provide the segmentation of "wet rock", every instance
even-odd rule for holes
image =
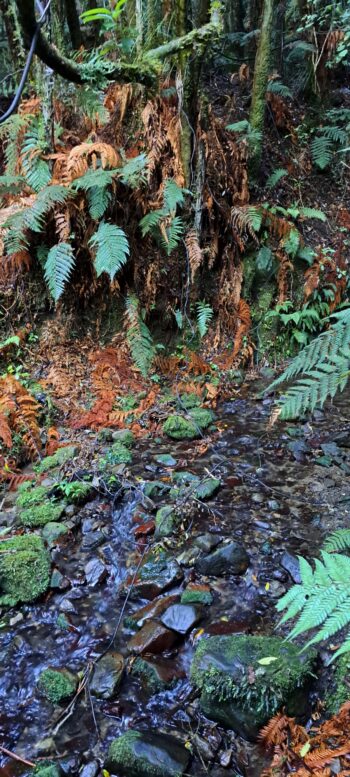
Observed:
[[[110,772],[127,777],[180,777],[187,769],[190,755],[188,750],[173,736],[157,732],[149,732],[132,730],[125,733],[111,743],[106,762],[106,767]]]
[[[54,704],[57,704],[63,702],[73,696],[77,687],[77,679],[68,669],[60,669],[48,668],[41,672],[38,682],[38,689],[42,695]]]
[[[203,480],[197,487],[195,491],[195,496],[197,499],[205,501],[211,498],[216,494],[220,487],[221,483],[220,479],[211,477]]]
[[[11,618],[10,617],[9,624],[11,627],[16,625],[24,620],[24,616],[23,613],[19,612]]]
[[[174,505],[167,505],[169,506],[164,506],[159,509],[156,514],[155,519],[156,528],[155,533],[155,538],[165,537],[169,536],[174,533],[176,526],[176,515]]]
[[[226,768],[230,765],[232,758],[232,756],[233,752],[231,748],[222,753],[220,756],[220,765],[225,768]]]
[[[132,652],[139,654],[147,652],[155,654],[159,654],[171,648],[177,640],[176,634],[165,627],[164,625],[153,620],[149,620],[144,625],[132,638],[128,644],[128,649]]]
[[[124,429],[122,430],[117,430],[112,433],[112,437],[113,441],[121,444],[126,447],[132,447],[135,441],[135,437],[131,430]]]
[[[181,552],[177,557],[178,563],[182,566],[192,566],[200,554],[200,549],[195,547],[191,546]]]
[[[146,497],[152,499],[166,492],[170,489],[169,485],[164,483],[160,481],[154,480],[156,481],[149,481],[145,482],[144,489],[144,493]]]
[[[200,619],[201,617],[201,611],[192,605],[180,604],[174,604],[167,609],[161,619],[161,622],[168,628],[180,634],[187,634]]]
[[[85,578],[86,576],[86,581],[90,586],[94,587],[104,580],[107,574],[106,568],[102,561],[98,558],[94,558],[89,561],[84,568]]]
[[[169,437],[176,440],[194,439],[200,435],[200,430],[190,421],[179,415],[172,415],[168,417],[163,426],[164,433]]]
[[[180,599],[178,594],[172,594],[158,598],[143,607],[128,615],[124,620],[125,626],[129,628],[141,628],[147,620],[155,618],[161,615],[168,607]]]
[[[135,580],[131,594],[132,599],[138,598],[153,599],[167,589],[183,580],[183,573],[179,565],[175,559],[162,550],[154,548],[147,554]],[[124,587],[125,591],[129,591],[131,581],[132,577],[126,581]]]
[[[198,535],[198,536],[194,538],[194,544],[203,551],[209,553],[211,550],[219,545],[223,538],[219,535],[214,535],[208,532],[202,535]]]
[[[62,776],[63,777],[72,777],[72,775],[77,775],[79,770],[80,762],[80,756],[76,754],[71,754],[67,756],[60,759],[60,764],[59,764]]]
[[[100,546],[106,539],[105,535],[100,531],[99,530],[88,532],[84,535],[82,545],[81,547],[83,551],[88,551],[93,550]]]
[[[52,521],[47,523],[42,530],[41,534],[44,539],[49,546],[49,547],[53,547],[57,543],[58,538],[62,536],[68,532],[67,528],[64,524]]]
[[[158,693],[171,687],[179,676],[179,671],[175,669],[173,665],[169,665],[165,661],[137,658],[132,665],[132,675],[139,677],[145,690],[152,695]]]
[[[173,482],[178,483],[182,485],[194,485],[200,482],[200,478],[195,474],[189,471],[183,470],[185,471],[178,471],[173,474]]]
[[[90,689],[91,693],[100,698],[109,699],[115,695],[120,685],[124,670],[124,659],[121,654],[114,652],[110,652],[105,655],[99,660],[95,666],[90,684]]]
[[[54,569],[51,576],[50,583],[50,587],[53,588],[60,590],[64,590],[65,588],[69,587],[69,580],[63,576],[63,575],[58,569]]]
[[[20,602],[30,602],[46,591],[49,585],[50,573],[50,559],[42,538],[34,534],[24,535],[2,540],[2,549],[9,552],[0,554],[0,605],[13,606]]]
[[[177,462],[177,461],[172,455],[168,454],[160,454],[155,457],[156,462],[166,467],[172,467],[176,466]]]
[[[223,545],[213,552],[197,561],[195,567],[201,574],[209,576],[222,576],[231,574],[236,575],[244,574],[249,565],[249,557],[245,549],[239,543],[231,542],[231,543]]]
[[[254,739],[265,722],[274,715],[280,707],[285,706],[289,715],[300,713],[303,698],[305,703],[306,693],[305,689],[316,655],[313,651],[300,654],[299,648],[276,637],[268,637],[237,635],[231,636],[210,637],[199,642],[191,670],[191,680],[201,691],[201,707],[207,717],[220,723],[249,739]]]
[[[181,596],[181,604],[195,604],[208,605],[212,604],[213,596],[210,590],[209,586],[192,583],[191,582]]]
[[[92,760],[86,764],[82,767],[79,773],[79,777],[96,777],[100,770],[100,765],[98,761],[96,760]]]
[[[216,752],[216,748],[215,750],[212,748],[207,740],[195,733],[191,739],[192,744],[195,749],[204,761],[209,762],[214,760]]]
[[[293,555],[286,551],[282,555],[280,563],[283,568],[287,571],[292,579],[295,583],[300,584],[301,582],[301,577],[300,573],[299,560]]]

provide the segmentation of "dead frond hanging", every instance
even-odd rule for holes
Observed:
[[[67,172],[71,181],[83,175],[90,168],[95,169],[99,166],[104,169],[108,168],[113,169],[118,167],[122,164],[122,160],[118,152],[110,144],[99,142],[93,143],[83,143],[73,148],[68,155],[67,164]]]
[[[197,233],[195,229],[190,229],[185,238],[185,243],[188,254],[190,269],[190,273],[191,283],[193,284],[197,273],[199,269],[203,263],[203,255],[202,251],[200,247]]]

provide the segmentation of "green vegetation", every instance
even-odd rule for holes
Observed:
[[[77,679],[72,673],[65,669],[58,669],[48,668],[41,673],[38,682],[38,689],[48,700],[54,704],[58,704],[67,700],[75,693],[77,686]]]
[[[0,605],[13,606],[18,603],[31,602],[46,591],[49,585],[50,571],[50,558],[45,548],[43,541],[39,536],[32,534],[7,539],[5,537],[1,543],[0,558]]]

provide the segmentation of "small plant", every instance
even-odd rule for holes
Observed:
[[[178,245],[181,238],[184,232],[184,227],[182,219],[176,215],[177,207],[184,203],[184,196],[185,190],[179,187],[174,179],[168,179],[165,184],[163,195],[163,207],[152,211],[141,219],[140,224],[143,236],[150,233],[160,244],[169,256]]]
[[[207,334],[209,325],[213,317],[213,309],[209,304],[204,301],[197,302],[197,326],[199,335],[201,339]]]

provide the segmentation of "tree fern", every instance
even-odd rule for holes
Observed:
[[[280,81],[276,80],[272,80],[268,82],[267,88],[267,92],[278,95],[282,97],[292,98],[292,93],[290,89],[284,84]]]
[[[118,169],[118,173],[119,177],[124,184],[130,186],[131,188],[135,188],[145,183],[147,179],[146,175],[147,163],[147,157],[145,153],[127,161],[122,167]]]
[[[75,260],[72,246],[67,243],[63,242],[51,248],[46,259],[44,276],[53,297],[56,303],[64,291],[65,285],[69,277],[74,266]]]
[[[155,228],[158,228],[161,222],[162,218],[166,216],[166,211],[163,209],[155,209],[143,217],[140,222],[140,225],[143,237],[147,234],[155,230]]]
[[[284,419],[297,417],[307,411],[311,411],[317,406],[322,406],[328,397],[334,397],[338,390],[342,391],[348,382],[350,363],[350,310],[343,311],[341,316],[329,329],[318,336],[293,359],[286,369],[270,386],[268,390],[275,390],[280,384],[289,382],[299,375],[302,376],[287,390],[286,395],[276,402],[280,409],[280,418]]]
[[[145,378],[149,371],[155,352],[152,336],[140,313],[139,301],[135,295],[129,294],[126,300],[127,338],[133,360],[135,364]]]
[[[94,264],[98,278],[103,272],[107,273],[112,281],[116,274],[127,261],[129,254],[129,244],[125,233],[122,229],[115,225],[102,221],[97,231],[92,237],[89,242],[90,246],[97,251]]]
[[[172,253],[173,250],[177,247],[180,240],[183,234],[184,230],[184,226],[183,222],[181,218],[176,215],[170,222],[169,226],[165,226],[164,235],[162,232],[161,243],[168,256]]]
[[[184,202],[184,190],[178,186],[174,179],[167,179],[165,184],[163,196],[164,208],[169,214],[175,213],[178,205],[182,205]]]
[[[277,611],[286,611],[280,621],[279,626],[298,615],[298,619],[289,634],[287,639],[292,639],[313,629],[317,629],[316,634],[306,643],[304,650],[312,645],[331,638],[350,623],[350,558],[337,553],[332,554],[322,551],[322,559],[315,559],[313,568],[304,558],[299,558],[300,565],[301,583],[293,586],[277,603]],[[333,659],[341,654],[350,650],[350,633],[345,642],[334,654]]]
[[[213,316],[213,309],[209,304],[204,301],[199,301],[201,302],[197,302],[197,325],[199,334],[202,339],[205,336],[208,330],[208,328]]]
[[[338,529],[329,535],[326,539],[323,545],[323,549],[329,553],[334,552],[338,552],[350,549],[350,529]]]

